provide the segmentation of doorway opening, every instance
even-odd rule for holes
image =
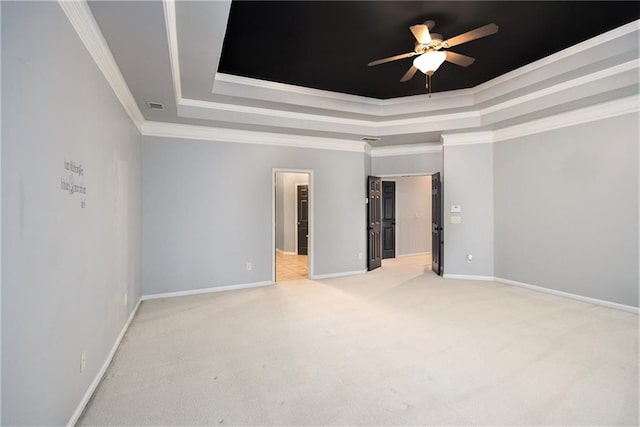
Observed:
[[[307,279],[313,276],[313,247],[312,243],[313,217],[313,172],[309,170],[273,169],[273,193],[272,197],[273,215],[272,228],[273,232],[272,281],[276,283],[287,281]]]
[[[432,175],[385,175],[377,177],[370,177],[369,181],[370,193],[374,205],[369,205],[369,271],[390,262],[395,263],[419,259],[422,264],[432,266],[432,259],[433,235],[432,230],[433,216]],[[379,226],[371,223],[378,217]],[[378,187],[372,182],[376,180],[380,183]],[[375,239],[377,231],[379,227],[379,238]],[[378,259],[373,259],[372,255],[379,255]],[[379,187],[379,193],[374,190]],[[373,211],[379,210],[378,215]]]

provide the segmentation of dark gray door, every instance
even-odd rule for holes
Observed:
[[[382,259],[395,258],[395,229],[396,223],[395,200],[395,182],[391,181],[383,181],[382,184]]]
[[[369,270],[373,270],[381,266],[381,212],[382,208],[381,201],[381,178],[372,176],[368,176],[368,246],[367,256],[368,261],[367,265]]]
[[[442,187],[439,173],[432,174],[432,269],[436,274],[441,275],[443,274],[443,247],[442,206]]]
[[[298,236],[298,255],[308,255],[308,185],[299,185],[297,188],[297,210],[298,220],[297,224]]]

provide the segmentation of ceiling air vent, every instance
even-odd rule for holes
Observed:
[[[156,110],[163,110],[165,109],[163,104],[162,103],[154,102],[146,102],[147,105],[149,109]]]
[[[364,136],[366,137],[362,137],[361,140],[367,142],[375,142],[380,140],[381,139],[376,137]]]

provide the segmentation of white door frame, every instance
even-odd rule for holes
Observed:
[[[303,169],[273,168],[272,171],[272,223],[271,227],[272,239],[272,282],[276,283],[275,271],[276,259],[276,244],[275,240],[276,228],[276,177],[278,173],[302,173],[308,175],[308,230],[309,234],[308,241],[308,278],[314,277],[314,247],[313,243],[314,239],[314,191],[313,189],[314,175],[314,170]]]

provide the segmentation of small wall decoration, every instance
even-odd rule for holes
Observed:
[[[84,176],[84,170],[80,161],[79,162],[64,160],[64,169],[69,176],[61,177],[60,184],[62,190],[67,192],[71,197],[78,193],[80,196],[80,204],[81,208],[86,208],[86,203],[85,196],[87,191],[86,186],[82,183],[82,179]]]

